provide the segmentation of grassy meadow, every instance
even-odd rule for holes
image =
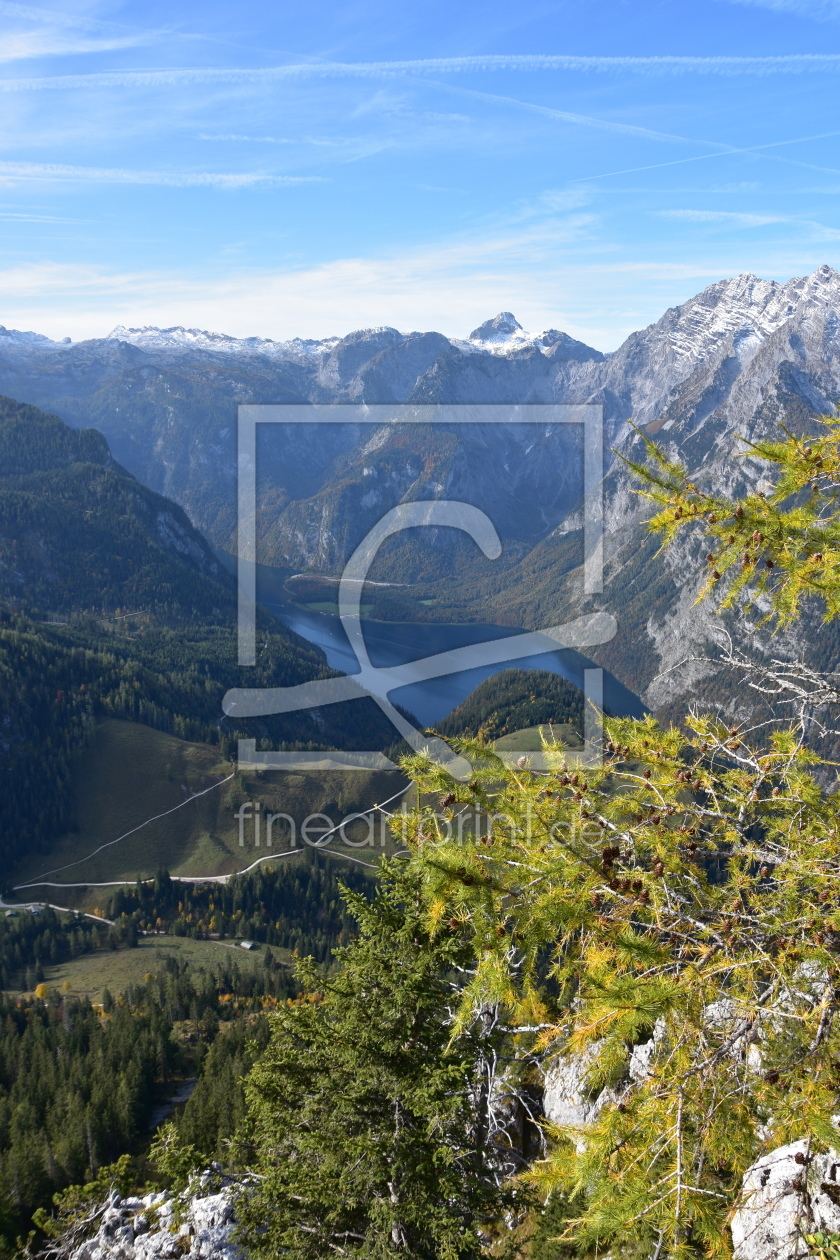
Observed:
[[[91,744],[77,760],[74,776],[74,811],[78,829],[58,840],[49,856],[37,855],[22,863],[14,883],[24,883],[44,876],[61,887],[34,887],[28,895],[76,907],[105,904],[110,889],[72,889],[71,884],[131,883],[165,868],[174,876],[217,876],[241,870],[269,852],[278,854],[290,849],[291,825],[283,819],[274,824],[271,850],[265,849],[266,831],[261,825],[258,848],[253,821],[248,821],[241,834],[236,812],[243,802],[261,802],[263,817],[268,811],[287,815],[295,824],[298,848],[304,848],[300,830],[303,819],[319,813],[327,816],[311,825],[310,840],[351,814],[387,800],[407,784],[397,772],[339,771],[257,771],[228,778],[234,769],[209,745],[188,742],[136,723],[108,719],[98,726]],[[385,829],[377,822],[372,845],[345,844],[338,835],[329,842],[328,851],[376,865],[381,854],[395,849]],[[357,844],[369,836],[368,822],[360,820],[347,825],[346,837]],[[188,798],[208,788],[212,789],[193,801]]]
[[[212,969],[233,956],[241,971],[262,966],[267,952],[279,962],[288,963],[290,956],[287,950],[261,944],[253,951],[243,950],[237,941],[196,940],[177,936],[141,937],[136,948],[116,950],[102,949],[44,969],[45,983],[69,996],[86,997],[93,1002],[100,1002],[104,988],[115,995],[124,992],[129,986],[141,984],[151,975],[162,972],[167,957],[174,957],[182,964],[187,963],[196,968]]]

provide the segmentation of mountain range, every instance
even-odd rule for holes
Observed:
[[[580,437],[569,428],[536,439],[529,426],[471,426],[469,432],[414,426],[277,426],[260,453],[260,495],[267,507],[260,532],[260,559],[281,568],[335,576],[366,529],[389,507],[408,498],[458,498],[489,507],[504,544],[503,560],[490,564],[446,530],[395,543],[376,576],[410,584],[415,602],[392,591],[392,617],[504,622],[536,628],[600,604],[617,614],[620,634],[597,658],[660,711],[699,691],[706,668],[697,664],[661,677],[685,655],[701,654],[717,623],[711,610],[693,608],[698,570],[691,541],[656,561],[631,478],[612,452],[629,453],[640,442],[628,420],[659,439],[710,487],[736,493],[763,475],[740,441],[771,434],[780,422],[807,431],[840,397],[840,274],[826,266],[783,284],[748,275],[722,280],[629,337],[615,352],[606,355],[554,329],[531,336],[505,311],[461,339],[381,327],[317,341],[244,339],[180,328],[118,328],[105,338],[75,343],[0,328],[0,392],[55,412],[71,425],[101,430],[115,458],[148,488],[173,498],[215,547],[235,552],[236,403],[600,403],[605,414],[607,579],[603,601],[581,593]],[[812,661],[834,654],[833,639],[815,623],[802,642],[774,639],[773,653],[802,650]],[[742,618],[734,632],[769,651],[766,633]]]

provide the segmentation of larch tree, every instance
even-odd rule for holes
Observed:
[[[682,1260],[731,1255],[728,1221],[740,1202],[743,1174],[759,1155],[796,1139],[807,1139],[811,1153],[840,1146],[837,1118],[840,1083],[840,820],[831,767],[816,751],[812,736],[832,736],[832,710],[840,701],[840,674],[821,676],[799,661],[757,662],[730,647],[726,663],[742,668],[745,684],[790,705],[787,719],[752,729],[714,715],[690,712],[681,728],[664,729],[654,720],[607,719],[604,763],[579,765],[559,747],[550,750],[548,771],[504,764],[487,746],[465,740],[456,744],[476,767],[472,782],[462,784],[419,756],[408,764],[421,790],[411,829],[412,866],[422,881],[430,936],[457,921],[472,944],[473,970],[459,1012],[464,1028],[488,1005],[506,1013],[524,1055],[539,1054],[566,1067],[597,1102],[590,1123],[550,1130],[548,1153],[525,1174],[542,1192],[571,1205],[558,1237],[582,1255]],[[649,525],[669,542],[689,528],[708,538],[708,589],[725,607],[756,601],[770,619],[787,625],[816,601],[829,621],[840,615],[840,422],[826,419],[821,437],[807,443],[792,434],[749,449],[775,473],[767,489],[732,502],[709,494],[650,441],[647,462],[634,465],[657,510]],[[455,841],[451,822],[458,813],[494,816],[492,829],[460,827]],[[799,1190],[807,1193],[809,1155],[804,1158]]]

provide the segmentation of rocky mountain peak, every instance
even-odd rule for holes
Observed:
[[[511,312],[501,312],[495,317],[486,321],[470,333],[468,341],[495,342],[508,341],[518,333],[524,335],[524,330]]]
[[[803,306],[812,302],[826,305],[840,303],[840,274],[827,265],[823,265],[810,276],[793,278],[784,285],[746,273],[713,284],[681,306],[669,310],[653,328],[667,330],[672,349],[677,358],[687,358],[696,363],[706,358],[719,346],[747,333],[760,340],[765,339],[798,313]]]
[[[782,336],[786,328],[792,336],[800,334],[812,315],[822,316],[840,308],[840,274],[824,265],[810,276],[794,278],[784,284],[745,273],[714,283],[684,303],[668,310],[656,323],[632,335],[606,362],[606,383],[618,398],[624,393],[638,423],[669,425],[682,392],[705,396],[700,410],[708,416],[732,389],[746,367],[774,337]]]
[[[534,335],[526,331],[511,312],[501,312],[494,318],[486,321],[472,332],[466,341],[453,340],[452,344],[462,351],[474,354],[488,354],[505,357],[516,356],[519,351],[538,349],[545,356],[560,362],[566,360],[582,362],[603,360],[605,356],[600,352],[557,329],[551,328]]]
[[[386,345],[396,344],[404,339],[404,335],[395,328],[386,325],[359,329],[351,332],[338,340],[337,347],[343,347],[361,344]]]
[[[601,362],[607,357],[605,354],[557,329],[549,329],[533,337],[533,343],[541,349],[544,354],[558,361],[567,360],[582,362],[590,361]]]
[[[42,349],[54,345],[68,343],[70,339],[65,337],[64,343],[57,343],[42,334],[29,331],[19,331],[0,325],[0,344],[7,345],[35,345]]]

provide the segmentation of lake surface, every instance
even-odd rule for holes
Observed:
[[[551,671],[582,687],[584,670],[595,664],[576,650],[556,648],[546,639],[546,651],[531,656],[477,667],[392,691],[389,699],[412,712],[423,726],[431,726],[444,718],[487,677],[510,668],[531,668]],[[372,664],[378,667],[398,665],[457,648],[494,641],[522,634],[522,629],[490,624],[451,624],[363,621],[363,633]],[[330,667],[350,675],[359,671],[358,662],[338,617],[291,603],[283,584],[291,571],[257,565],[257,599],[290,629],[324,651]],[[639,698],[610,674],[604,670],[604,701],[606,708],[616,715],[642,716],[645,710]]]

